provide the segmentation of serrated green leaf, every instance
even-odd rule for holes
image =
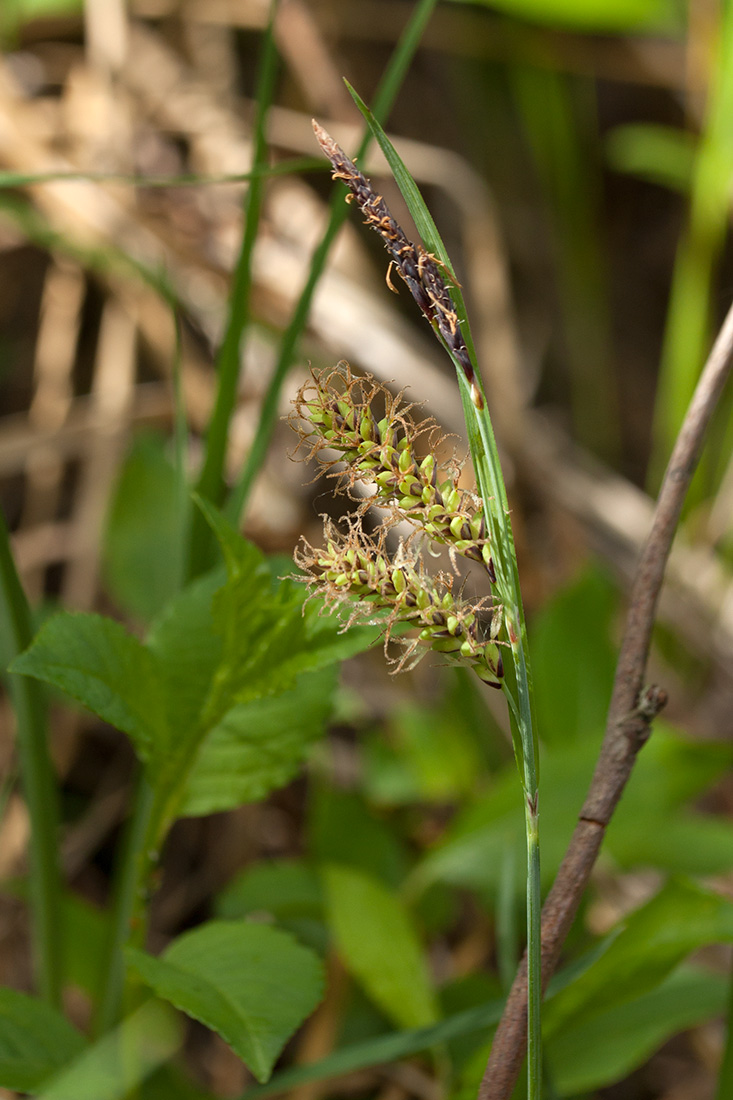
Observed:
[[[212,680],[222,657],[223,644],[220,636],[213,631],[212,602],[214,595],[225,583],[224,570],[218,569],[196,580],[180,593],[167,607],[152,628],[146,644],[156,657],[165,691],[171,735],[177,742],[201,728],[203,710],[211,689]]]
[[[5,1088],[26,1092],[31,1091],[81,1052],[86,1044],[84,1038],[59,1012],[40,1000],[0,986],[0,1085]]]
[[[167,1005],[153,1001],[149,1001],[123,1021],[121,1025],[84,1051],[69,1065],[54,1076],[39,1093],[40,1100],[120,1100],[133,1094],[144,1079],[179,1050],[183,1039],[183,1030],[177,1017]]]
[[[108,618],[94,614],[62,613],[44,623],[31,646],[12,663],[12,670],[41,680],[67,693],[105,721],[129,734],[142,759],[148,759],[158,742],[167,738],[167,722],[158,666],[152,654],[119,624]]]
[[[724,1011],[729,984],[724,977],[686,968],[671,975],[655,989],[638,998],[579,1019],[566,1030],[552,1038],[546,1045],[547,1058],[555,1088],[561,1096],[590,1092],[622,1079],[638,1067],[671,1036],[712,1018]]]
[[[179,583],[183,541],[177,491],[177,473],[166,451],[167,443],[163,437],[146,434],[137,438],[122,467],[109,509],[103,543],[103,569],[108,588],[120,606],[145,622],[149,622],[176,593]]]
[[[338,675],[337,666],[333,666],[300,676],[292,690],[233,707],[207,735],[188,781],[186,794],[180,811],[183,816],[194,816],[222,811],[265,798],[271,791],[285,785],[295,775],[311,745],[322,735],[330,712]]]
[[[397,896],[376,879],[346,866],[330,865],[324,871],[329,917],[343,961],[377,1005],[400,1027],[419,1027],[433,1023],[438,1017],[438,1005],[418,936],[406,908]]]
[[[318,1003],[322,995],[323,971],[317,956],[280,930],[244,921],[213,921],[179,937],[158,959],[136,949],[127,950],[130,964],[144,982],[161,997],[218,1033],[244,1061],[259,1081],[265,1081],[285,1043]]]

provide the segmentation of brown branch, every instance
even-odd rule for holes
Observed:
[[[632,590],[626,626],[619,656],[603,744],[583,808],[570,843],[542,912],[542,977],[543,991],[555,968],[563,944],[575,916],[609,822],[632,771],[637,754],[649,736],[651,721],[667,699],[661,690],[643,687],[654,618],[668,556],[684,499],[702,448],[704,435],[731,367],[733,352],[733,305],[728,313],[703,370],[673,450],[656,505],[651,532],[640,560]],[[526,957],[522,961],[509,994],[478,1094],[479,1100],[508,1100],[521,1068],[527,1041],[527,980]]]

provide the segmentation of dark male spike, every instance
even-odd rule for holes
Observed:
[[[346,183],[365,217],[365,222],[380,235],[396,268],[423,314],[438,331],[444,342],[460,365],[470,386],[472,400],[477,410],[483,408],[483,400],[461,331],[460,324],[439,261],[419,245],[414,245],[406,236],[391,214],[382,196],[376,193],[369,181],[325,130],[313,119],[314,132],[323,151],[333,166],[333,177]]]

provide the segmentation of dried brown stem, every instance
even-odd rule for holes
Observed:
[[[665,694],[658,689],[643,687],[654,618],[668,556],[681,510],[702,446],[704,435],[731,368],[733,353],[733,310],[731,306],[703,370],[669,461],[654,513],[652,528],[637,569],[609,708],[606,731],[596,768],[576,828],[542,912],[542,985],[546,988],[590,877],[607,826],[633,769],[636,755],[649,736],[651,721],[664,704]],[[479,1100],[508,1100],[521,1068],[527,1041],[527,981],[526,958],[521,963],[511,989],[478,1093]]]

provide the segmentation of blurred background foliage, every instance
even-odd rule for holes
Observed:
[[[176,386],[187,415],[186,462],[196,480],[214,401],[217,351],[238,304],[228,297],[249,211],[251,287],[224,469],[226,485],[242,485],[243,531],[276,560],[280,576],[301,533],[319,541],[320,513],[335,507],[327,488],[289,456],[295,443],[281,417],[310,364],[327,367],[342,357],[422,401],[464,454],[460,402],[450,366],[424,331],[405,294],[390,295],[381,248],[352,216],[338,237],[306,318],[295,329],[292,362],[278,358],[326,221],[330,185],[311,134],[313,114],[351,151],[361,136],[361,121],[341,82],[344,75],[370,103],[413,0],[280,0],[273,30],[278,55],[257,154],[256,74],[270,5],[254,0],[4,0],[0,15],[0,486],[23,584],[42,615],[54,606],[104,610],[142,631],[176,591],[186,568],[175,461]],[[549,886],[572,829],[602,736],[624,601],[663,468],[714,332],[730,302],[733,268],[728,240],[733,154],[733,6],[720,0],[446,0],[437,4],[385,126],[433,210],[464,289],[507,473],[530,631],[540,733],[543,883]],[[212,915],[269,920],[325,956],[330,980],[325,1002],[285,1053],[280,1082],[302,1100],[329,1094],[400,1097],[473,1096],[486,1058],[486,1031],[522,951],[523,815],[502,701],[465,676],[424,663],[411,673],[390,679],[379,648],[345,663],[326,730],[301,776],[268,799],[175,825],[152,910],[152,946]],[[713,429],[668,572],[652,672],[671,697],[618,811],[547,1008],[548,1097],[712,1098],[722,1053],[733,919],[733,785],[732,423],[729,393]],[[102,947],[112,854],[129,802],[133,754],[118,734],[89,716],[54,707],[53,751],[62,791],[70,1016],[84,1026]],[[237,1096],[252,1082],[241,1062],[218,1037],[192,1027],[170,1066],[150,1076],[141,1096]],[[0,834],[0,866],[7,882],[21,873],[30,825],[18,790],[8,702],[3,702],[4,809]],[[2,981],[21,990],[30,985],[22,904],[10,888],[3,896]],[[363,164],[409,231],[409,219],[380,158],[370,152]],[[430,1057],[418,1037],[395,1049],[378,1045],[389,1030],[437,1026]],[[244,176],[255,158],[278,172],[259,177],[258,210]],[[309,1077],[299,1065],[332,1059]]]

